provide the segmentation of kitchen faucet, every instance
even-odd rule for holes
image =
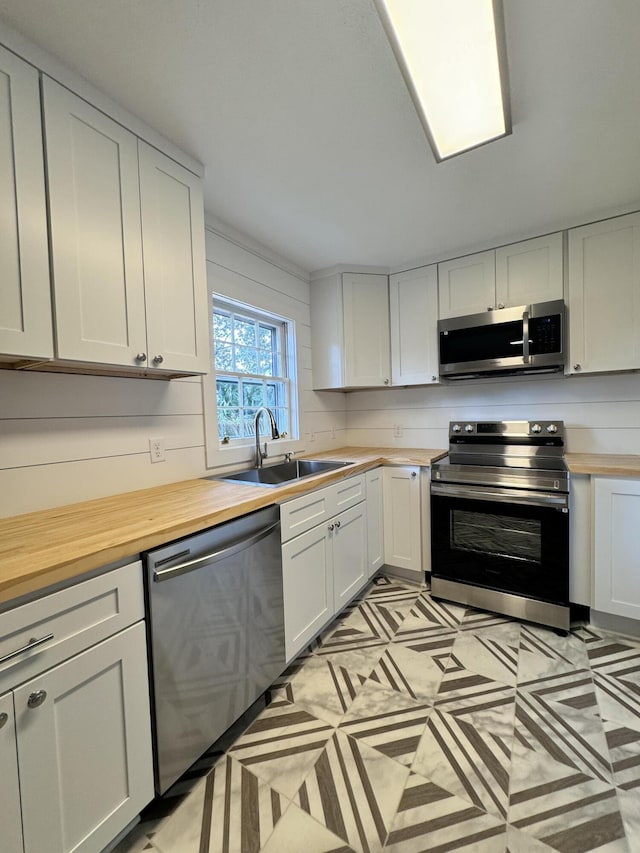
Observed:
[[[259,424],[261,413],[266,412],[270,420],[272,440],[279,439],[280,435],[278,430],[273,412],[267,407],[262,406],[256,411],[255,420],[255,444],[256,448],[255,461],[255,468],[262,468],[263,459],[267,457],[267,444],[265,441],[265,447],[263,452],[260,447],[259,428]]]

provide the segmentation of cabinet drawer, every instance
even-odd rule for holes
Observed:
[[[144,617],[144,605],[141,562],[138,561],[0,614],[0,658],[11,655],[8,660],[0,662],[0,692],[24,681],[103,640]],[[33,643],[50,635],[54,635],[39,645]],[[26,646],[33,647],[20,652]]]
[[[281,504],[281,519],[282,539],[283,543],[327,520],[337,513],[358,503],[365,499],[365,484],[364,475],[352,477],[326,487],[318,489],[300,497]]]

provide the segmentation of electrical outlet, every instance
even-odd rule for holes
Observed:
[[[149,447],[152,464],[153,463],[165,461],[165,451],[164,438],[149,438]]]
[[[401,424],[395,424],[393,430],[393,434],[394,438],[402,438],[403,436],[403,425]]]

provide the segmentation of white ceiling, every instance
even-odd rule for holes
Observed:
[[[514,135],[436,166],[371,0],[0,0],[0,14],[7,23],[50,52],[206,166],[206,211],[310,271],[340,263],[398,267],[414,261],[453,255],[456,251],[580,222],[640,202],[640,2],[636,0],[504,0]]]

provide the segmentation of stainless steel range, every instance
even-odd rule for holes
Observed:
[[[450,422],[448,456],[432,466],[431,504],[432,560],[432,594],[437,597],[513,616],[566,631],[570,627],[569,606],[569,474],[564,458],[564,424],[560,421]]]

